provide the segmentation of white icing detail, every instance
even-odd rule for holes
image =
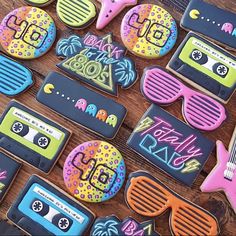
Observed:
[[[47,192],[37,186],[36,185],[32,191],[38,194],[49,202],[57,207],[62,210],[62,213],[65,212],[72,218],[82,224],[84,221],[84,217],[76,212],[74,210],[67,206],[58,199],[53,196]],[[48,214],[48,216],[51,210],[51,208]]]
[[[220,24],[216,24],[219,26],[220,26]]]
[[[37,135],[38,131],[35,130],[30,127],[29,128],[29,133],[28,131],[27,135],[24,136],[24,138],[32,143],[33,143],[33,140],[36,135]]]
[[[196,39],[193,39],[192,44],[196,47],[200,49],[201,49],[202,52],[205,52],[212,55],[212,56],[217,58],[219,60],[214,62],[216,62],[220,61],[221,62],[228,65],[228,66],[233,68],[236,69],[236,63],[232,60],[221,53],[219,53],[213,48],[212,48],[206,44]],[[210,58],[208,57],[208,59],[212,59]]]
[[[208,23],[210,20],[211,19],[207,19]]]
[[[48,220],[50,222],[52,222],[53,217],[58,214],[60,214],[60,212],[59,212],[55,209],[49,206],[49,210],[48,214],[43,217]]]
[[[59,92],[57,90],[56,94],[59,95]]]
[[[70,100],[70,97],[67,97],[67,100]]]
[[[65,97],[65,95],[63,94],[60,96]]]
[[[15,107],[12,113],[12,114],[19,119],[28,123],[32,126],[40,130],[44,131],[44,132],[58,140],[60,140],[62,136],[62,133],[58,131],[52,127],[48,125],[44,122],[36,118],[21,110],[16,108]],[[32,135],[29,133],[33,131],[30,131],[25,137],[29,135]],[[37,131],[34,132],[38,133]],[[29,127],[31,129],[29,130],[33,129]]]
[[[203,15],[201,18],[202,19],[204,19]]]
[[[211,22],[214,24],[217,22],[213,21]]]

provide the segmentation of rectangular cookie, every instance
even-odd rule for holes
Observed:
[[[20,160],[46,173],[49,173],[53,167],[71,136],[71,132],[53,121],[38,113],[13,100],[7,105],[7,107],[0,119],[0,147],[13,155]]]
[[[188,6],[182,18],[180,23],[181,27],[187,30],[196,32],[213,39],[213,40],[218,42],[228,48],[235,50],[236,48],[236,39],[235,41],[236,33],[236,14],[232,12],[219,8],[206,2],[202,0],[192,0]]]
[[[93,222],[95,217],[93,213],[84,206],[78,202],[73,200],[68,194],[51,183],[35,175],[31,176],[16,200],[8,211],[7,216],[10,220],[20,228],[31,235],[42,235],[46,236],[53,235],[69,235],[78,236],[83,235]]]
[[[7,193],[16,176],[20,169],[21,166],[22,165],[8,156],[1,152],[0,153],[0,202],[1,202]]]
[[[127,112],[125,107],[118,103],[83,86],[77,82],[63,75],[56,72],[52,72],[46,77],[42,86],[37,95],[37,100],[41,103],[47,106],[58,113],[76,123],[81,125],[90,130],[108,139],[114,138],[120,127],[125,117]]]
[[[202,169],[210,154],[214,146],[214,143],[206,138],[197,130],[192,128],[168,113],[157,105],[152,104],[143,116],[134,130],[127,142],[127,145],[154,165],[167,173],[171,176],[189,186],[191,186]]]
[[[172,57],[167,66],[170,71],[175,74],[188,83],[197,88],[203,91],[224,103],[227,103],[230,98],[235,90],[236,86],[236,57],[226,51],[220,47],[197,35],[191,32],[190,32],[183,41],[178,48]]]

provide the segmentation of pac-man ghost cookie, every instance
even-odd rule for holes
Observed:
[[[23,0],[27,3],[26,4],[39,7],[43,7],[48,5],[52,3],[54,0]]]
[[[114,215],[110,215],[112,216],[101,217],[96,219],[94,223],[90,232],[90,236],[100,236],[104,235],[109,236],[158,236],[160,235],[155,231],[155,221],[153,220],[149,220],[141,223],[131,217],[128,217],[121,221]]]
[[[177,36],[177,27],[176,23],[174,19],[166,10],[159,6],[152,4],[143,4],[136,6],[127,12],[123,19],[121,26],[121,35],[123,42],[127,49],[136,55],[142,57],[152,59],[158,58],[165,55],[172,49],[176,42]]]
[[[7,15],[2,21],[0,25],[0,43],[3,49],[10,55],[17,58],[24,59],[32,59],[37,58],[41,56],[47,52],[51,47],[56,37],[56,28],[55,24],[53,20],[48,14],[48,13],[36,7],[29,6],[25,6],[14,10]]]
[[[130,6],[135,5],[137,4],[137,0],[120,0],[116,1],[112,0],[97,0],[102,4],[98,18],[96,26],[97,29],[102,29],[112,20],[126,7]]]
[[[7,193],[17,174],[21,166],[21,164],[16,161],[12,159],[8,156],[1,152],[0,153],[0,202],[2,201],[4,197]],[[2,231],[1,234],[2,236]]]
[[[57,14],[61,21],[69,27],[77,29],[85,28],[86,27],[94,21],[96,17],[96,8],[92,1],[88,0],[58,0],[57,5]]]
[[[34,81],[33,80],[33,76],[30,70],[23,65],[16,61],[15,61],[8,57],[2,54],[0,54],[0,93],[4,94],[8,96],[13,96],[17,95],[21,93],[33,85]]]
[[[164,213],[170,208],[171,209],[171,213],[169,217],[169,224],[172,235],[192,235],[199,236],[204,235],[209,236],[218,235],[219,231],[219,226],[216,218],[209,212],[197,205],[189,201],[176,193],[170,189],[165,185],[158,179],[152,176],[150,173],[142,171],[138,171],[130,174],[126,186],[125,191],[125,195],[126,201],[128,205],[132,210],[141,215],[147,217],[157,217]]]
[[[122,156],[118,150],[114,146],[104,141],[95,140],[86,142],[78,146],[70,153],[65,162],[63,171],[64,181],[68,189],[73,196],[81,200],[89,202],[100,202],[105,201],[115,196],[122,186],[124,182],[126,170],[124,160]]]

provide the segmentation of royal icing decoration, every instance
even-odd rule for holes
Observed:
[[[130,6],[135,5],[137,4],[137,0],[98,0],[102,5],[100,11],[97,22],[96,27],[98,30],[102,29],[112,20],[126,7]]]
[[[136,55],[146,58],[158,58],[165,55],[172,49],[176,42],[177,36],[177,27],[176,23],[174,19],[166,10],[159,6],[151,4],[142,4],[133,8],[127,12],[123,19],[121,26],[121,36],[124,44],[127,48],[129,50]]]
[[[127,89],[135,83],[137,79],[137,74],[134,63],[131,59],[124,57],[125,53],[125,49],[118,44],[113,42],[111,33],[102,37],[99,37],[89,33],[84,37],[82,38],[76,35],[73,35],[68,38],[64,38],[59,41],[56,48],[57,56],[67,58],[57,65],[61,69],[74,77],[87,83],[103,91],[113,95],[117,95],[117,88],[119,84],[123,89]]]
[[[228,152],[221,141],[217,141],[217,164],[215,167],[207,177],[203,183],[200,188],[203,192],[207,192],[224,191],[235,212],[236,212],[236,201],[235,188],[236,180],[235,176],[236,172],[235,173],[236,165],[236,127],[234,133],[232,137],[229,151]]]
[[[95,20],[96,14],[96,8],[92,1],[88,0],[58,0],[56,10],[57,10],[57,14],[61,21],[67,25],[68,27],[81,29],[79,28],[84,28],[90,24]]]
[[[54,1],[55,0],[23,0],[29,5],[41,7],[47,6],[48,5]]]
[[[122,186],[125,179],[125,175],[126,171],[125,164],[122,156],[118,150],[113,146],[107,142],[95,140],[86,142],[78,146],[70,153],[65,162],[63,171],[64,181],[68,189],[73,196],[81,200],[89,202],[100,202],[105,201],[113,197],[119,191]]]
[[[53,44],[56,37],[56,27],[54,22],[52,18],[44,11],[36,7],[26,6],[14,10],[7,15],[2,21],[0,25],[0,43],[4,50],[9,54],[14,57],[21,59],[33,59],[41,56],[49,50]]]
[[[175,178],[188,185],[191,186],[203,167],[214,146],[212,142],[204,137],[199,131],[191,128],[156,105],[151,105],[150,107],[144,115],[130,137],[127,143],[131,148],[156,166],[160,168]]]

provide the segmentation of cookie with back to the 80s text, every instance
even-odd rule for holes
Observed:
[[[59,73],[55,72],[51,72],[45,79],[37,95],[36,99],[41,103],[50,108],[61,115],[72,121],[101,136],[108,139],[112,139],[115,137],[125,118],[127,111],[125,107],[111,99],[97,93],[83,86],[78,82],[67,77]]]
[[[15,156],[19,160],[47,174],[50,172],[64,149],[71,135],[71,132],[65,128],[42,115],[13,100],[7,106],[0,119],[0,147]]]
[[[236,57],[215,44],[194,33],[190,32],[185,38],[171,58],[167,66],[170,71],[194,87],[206,93],[216,99],[224,103],[227,103],[234,92],[236,87]]]
[[[149,59],[156,59],[161,57],[167,54],[174,46],[176,42],[178,33],[177,26],[175,21],[173,17],[163,8],[157,5],[151,4],[141,4],[134,7],[127,12],[122,21],[121,28],[121,37],[124,44],[127,49],[134,54],[141,57]]]
[[[57,56],[64,59],[64,60],[57,65],[59,68],[75,78],[84,82],[106,93],[116,96],[118,95],[118,85],[123,89],[127,89],[136,83],[138,77],[134,61],[130,57],[125,57],[126,49],[119,44],[113,41],[113,35],[110,33],[103,36],[98,36],[88,32],[83,38],[77,35],[72,35],[66,38],[63,38],[58,41],[56,48],[56,52]]]
[[[15,201],[7,213],[7,217],[20,228],[30,235],[62,235],[60,236],[73,235],[78,236],[85,235],[94,220],[95,216],[90,210],[80,203],[76,201],[64,191],[55,185],[44,179],[33,174],[28,180]]]
[[[181,27],[189,31],[193,31],[198,33],[211,39],[227,48],[227,49],[236,50],[236,39],[235,41],[236,33],[236,14],[228,10],[222,9],[205,1],[201,0],[192,0],[187,7],[183,16],[180,23]]]

